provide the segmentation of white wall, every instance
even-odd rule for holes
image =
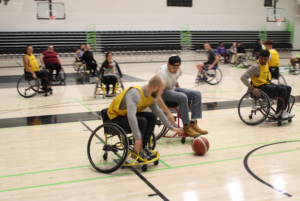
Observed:
[[[193,0],[193,8],[177,7],[166,7],[166,0],[53,0],[53,2],[64,2],[66,6],[66,20],[56,20],[56,24],[52,25],[49,21],[37,20],[36,13],[36,4],[38,3],[33,0],[11,0],[7,6],[0,4],[0,31],[85,31],[87,25],[95,23],[97,31],[114,30],[180,30],[181,25],[190,24],[190,30],[242,30],[240,31],[251,30],[258,31],[262,25],[267,25],[267,31],[276,30],[284,30],[285,26],[277,26],[276,23],[266,23],[267,8],[263,6],[265,0]],[[276,7],[281,8],[286,8],[288,19],[295,21],[296,27],[296,33],[300,33],[300,21],[298,17],[294,17],[296,0],[280,0]],[[295,47],[300,48],[298,45],[300,41],[295,37],[296,42]],[[18,6],[22,10],[18,12]]]

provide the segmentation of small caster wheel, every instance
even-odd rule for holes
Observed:
[[[183,137],[181,140],[181,143],[184,144],[185,143],[185,139],[187,138]]]
[[[103,158],[106,162],[108,154],[106,152],[103,156]]]
[[[252,119],[252,115],[251,116],[250,114],[249,119]]]
[[[44,96],[48,96],[48,94],[46,92]]]
[[[292,121],[292,119],[289,119],[288,122],[291,123]]]
[[[280,121],[276,124],[279,126],[281,126],[281,121]]]
[[[145,172],[147,171],[147,165],[146,164],[142,166],[142,171]]]
[[[50,95],[52,95],[52,91],[51,90]]]
[[[159,160],[158,160],[154,162],[154,165],[158,165],[159,164]]]

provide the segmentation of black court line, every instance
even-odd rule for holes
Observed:
[[[253,153],[258,150],[268,146],[279,144],[285,143],[296,142],[300,142],[300,140],[297,140],[293,141],[287,141],[274,143],[261,146],[251,151],[245,156],[244,161],[244,166],[248,172],[249,174],[262,183],[277,191],[278,192],[283,194],[289,197],[292,197],[292,195],[286,192],[284,192],[284,191],[274,187],[274,186],[266,182],[254,174],[251,170],[248,165],[248,159],[252,153]]]
[[[155,188],[155,186],[154,186],[144,177],[133,167],[131,166],[126,167],[128,168],[132,171],[143,181],[157,194],[152,194],[148,195],[149,197],[152,196],[157,195],[161,197],[163,201],[169,201],[160,191]],[[93,130],[86,125],[82,120],[77,120],[80,122],[90,131],[93,132]]]

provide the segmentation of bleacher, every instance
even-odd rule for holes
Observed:
[[[96,47],[92,46],[92,51],[103,52],[111,51],[115,53],[123,54],[162,53],[179,53],[182,49],[180,31],[97,31],[95,41]],[[0,32],[0,56],[18,56],[23,55],[24,49],[28,44],[33,45],[35,54],[39,54],[46,49],[49,44],[52,44],[57,52],[62,55],[74,54],[74,53],[81,43],[86,43],[86,32]],[[190,44],[189,49],[199,51],[204,51],[203,44],[207,41],[211,43],[212,48],[216,49],[220,41],[224,42],[225,47],[229,49],[233,42],[241,41],[248,50],[253,49],[259,33],[258,31],[190,31]],[[269,31],[267,34],[267,38],[274,41],[274,48],[280,51],[288,51],[292,49],[291,38],[290,32],[282,31]]]

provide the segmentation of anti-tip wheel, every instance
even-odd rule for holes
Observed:
[[[142,166],[142,171],[145,172],[147,171],[147,164],[146,164]]]
[[[103,155],[103,158],[106,162],[108,154],[109,153],[106,153]]]
[[[159,160],[158,160],[154,162],[154,165],[158,165],[159,164]]]
[[[280,121],[276,124],[279,126],[281,126],[281,121]]]
[[[185,143],[185,139],[187,138],[183,137],[181,140],[181,143],[184,144]]]
[[[291,123],[292,121],[292,119],[289,119],[288,122]]]
[[[251,116],[250,114],[249,119],[252,119],[252,115]]]

